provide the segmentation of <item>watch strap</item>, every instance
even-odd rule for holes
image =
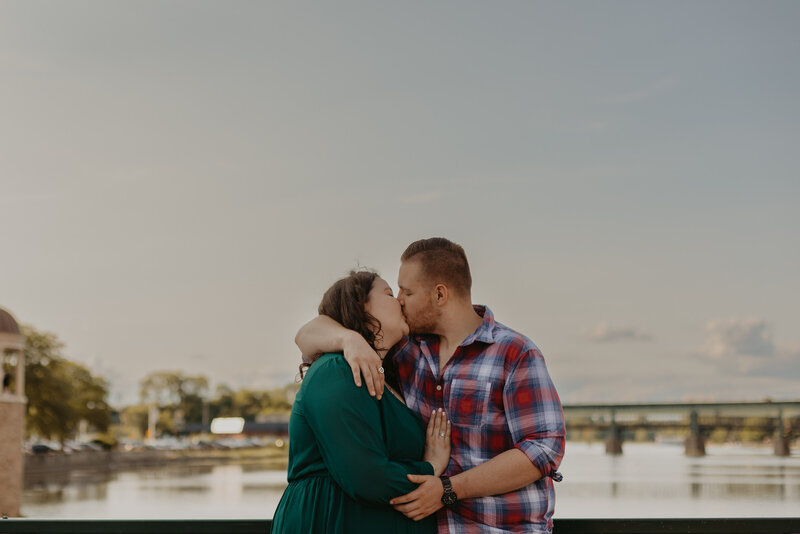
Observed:
[[[444,489],[445,492],[453,492],[452,485],[448,476],[440,476]]]
[[[458,499],[457,495],[453,489],[451,482],[448,476],[440,476],[441,481],[443,486],[444,492],[441,498],[442,503],[446,506],[450,506],[455,504]]]

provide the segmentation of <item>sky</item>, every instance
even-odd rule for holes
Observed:
[[[564,403],[794,399],[800,398],[800,157],[800,33],[800,3],[792,1],[606,2],[467,1],[411,2],[0,1],[0,303],[21,322],[56,334],[66,345],[64,355],[110,380],[112,404],[135,403],[139,381],[149,372],[167,370],[206,375],[216,385],[266,389],[294,382],[300,357],[293,336],[313,316],[325,288],[356,266],[376,269],[395,288],[401,251],[418,238],[444,236],[465,246],[472,268],[474,302],[489,305],[497,320],[525,334],[538,344]]]

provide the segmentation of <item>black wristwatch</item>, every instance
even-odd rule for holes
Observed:
[[[450,506],[456,503],[458,499],[457,494],[453,490],[449,477],[445,476],[440,476],[444,490],[444,493],[441,498],[441,502],[446,506]]]

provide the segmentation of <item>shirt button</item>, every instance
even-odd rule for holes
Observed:
[[[441,385],[437,385],[436,387],[437,391],[441,391],[442,390],[442,386]]]

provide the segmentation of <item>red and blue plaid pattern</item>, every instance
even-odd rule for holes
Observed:
[[[439,531],[454,533],[493,532],[551,532],[554,507],[553,478],[560,479],[557,469],[564,454],[565,430],[560,400],[551,380],[541,353],[534,343],[524,336],[495,321],[488,307],[474,306],[484,320],[476,331],[461,344],[439,375],[438,336],[412,335],[395,353],[407,405],[427,420],[436,408],[445,408],[453,425],[451,461],[445,473],[451,476],[475,467],[512,448],[520,449],[542,473],[543,478],[524,488],[501,495],[463,500],[439,513]]]

